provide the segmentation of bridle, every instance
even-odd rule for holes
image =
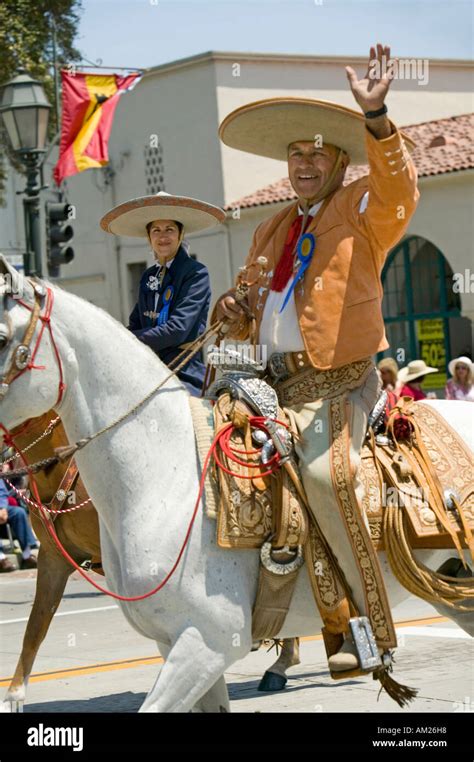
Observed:
[[[63,380],[63,371],[61,359],[51,327],[51,317],[54,301],[54,295],[52,289],[28,279],[34,290],[34,303],[32,307],[21,299],[15,300],[31,312],[31,317],[21,343],[14,347],[9,368],[0,381],[0,401],[5,398],[11,383],[28,370],[45,370],[44,366],[35,366],[34,360],[39,348],[46,326],[49,331],[59,370],[59,381],[58,396],[55,408],[61,402],[66,387]],[[31,486],[37,502],[35,507],[39,512],[44,525],[55,545],[65,559],[91,584],[102,593],[119,600],[132,602],[146,599],[163,589],[175,572],[179,565],[188,543],[204,490],[205,479],[212,452],[212,447],[206,459],[201,477],[198,495],[183,543],[172,568],[161,582],[151,590],[139,596],[123,596],[106,589],[89,577],[67,552],[56,533],[53,522],[42,502],[35,482],[22,453],[17,448],[8,429],[0,421],[0,430],[3,431],[5,442],[15,447],[25,463],[31,478]],[[71,455],[78,449],[115,426],[144,404],[188,360],[182,358],[187,350],[183,350],[175,360],[178,364],[176,369],[169,374],[148,395],[116,421],[97,432],[92,436],[79,441],[73,447],[61,448]],[[209,332],[216,330],[214,325],[194,342],[195,347],[193,354],[197,352],[207,339]],[[33,351],[30,346],[39,320],[42,324]],[[41,302],[46,297],[45,313],[41,315]],[[26,427],[21,429],[21,433],[26,432]]]
[[[34,291],[34,300],[33,307],[22,299],[7,293],[18,303],[31,312],[31,317],[21,342],[14,347],[12,351],[10,364],[4,376],[0,378],[0,401],[5,398],[12,383],[27,371],[32,370],[44,370],[45,366],[34,365],[34,361],[39,349],[46,327],[49,332],[59,371],[58,395],[54,408],[61,403],[66,388],[61,358],[55,341],[51,325],[51,315],[54,303],[54,293],[51,288],[28,279]],[[38,321],[41,325],[33,350],[31,346]],[[43,300],[45,303],[44,313],[41,314]],[[4,427],[0,424],[1,428],[5,431]]]

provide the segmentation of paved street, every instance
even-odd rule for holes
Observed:
[[[91,588],[78,574],[74,574],[67,586],[65,596],[35,663],[24,712],[136,712],[153,683],[162,662],[153,642],[140,637],[126,622],[114,602]],[[474,710],[472,639],[454,624],[442,618],[428,605],[413,598],[395,610],[400,646],[397,653],[396,680],[419,689],[419,696],[411,706],[412,711],[449,713]],[[322,639],[304,639],[301,646],[302,664],[290,670],[291,677],[284,692],[276,694],[258,693],[257,688],[261,675],[275,660],[275,651],[268,653],[263,648],[233,665],[226,674],[233,712],[334,712],[339,711],[388,712],[401,711],[393,701],[384,694],[377,703],[378,684],[369,678],[335,682],[329,677]],[[25,571],[3,576],[0,580],[0,638],[2,658],[1,683],[3,694],[15,667],[35,587],[35,572]]]

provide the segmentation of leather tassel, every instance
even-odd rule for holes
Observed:
[[[90,437],[87,437],[78,441],[73,445],[64,446],[58,447],[54,449],[55,456],[62,462],[67,459],[73,456],[77,450],[83,447],[90,441]]]
[[[393,670],[393,665],[387,667],[383,666],[376,669],[373,673],[373,679],[380,681],[381,687],[376,700],[378,700],[383,689],[390,697],[402,708],[406,707],[415,699],[418,694],[418,690],[401,684],[394,680],[390,674]]]

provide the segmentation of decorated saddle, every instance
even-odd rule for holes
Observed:
[[[297,436],[271,387],[256,376],[255,368],[239,366],[236,360],[226,366],[220,357],[225,373],[209,390],[214,402],[192,398],[191,403],[202,463],[214,445],[214,465],[206,480],[206,514],[217,521],[217,543],[221,548],[261,549],[261,578],[286,577],[288,585],[306,559],[315,598],[326,625],[335,632],[342,631],[349,615],[350,605],[338,566],[306,507],[306,500],[291,439]],[[394,573],[402,584],[419,597],[463,610],[465,602],[474,596],[474,588],[463,553],[467,549],[474,554],[474,486],[472,478],[472,456],[467,446],[440,415],[430,406],[383,393],[370,416],[366,442],[362,449],[359,476],[366,488],[362,508],[368,518],[373,545],[379,550],[385,549]],[[451,548],[456,549],[467,573],[462,581],[427,569],[416,558],[413,551],[420,548]],[[271,638],[280,628],[285,616],[276,616],[265,633],[260,629],[254,634]],[[289,592],[280,613],[288,609],[291,598]],[[321,575],[321,566],[329,570],[326,580]]]

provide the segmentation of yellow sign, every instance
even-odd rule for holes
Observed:
[[[417,332],[417,336],[419,344],[419,356],[428,366],[439,368],[439,372],[435,374],[434,373],[426,376],[423,382],[423,390],[428,390],[444,388],[447,381],[444,321],[440,318],[416,321]]]

